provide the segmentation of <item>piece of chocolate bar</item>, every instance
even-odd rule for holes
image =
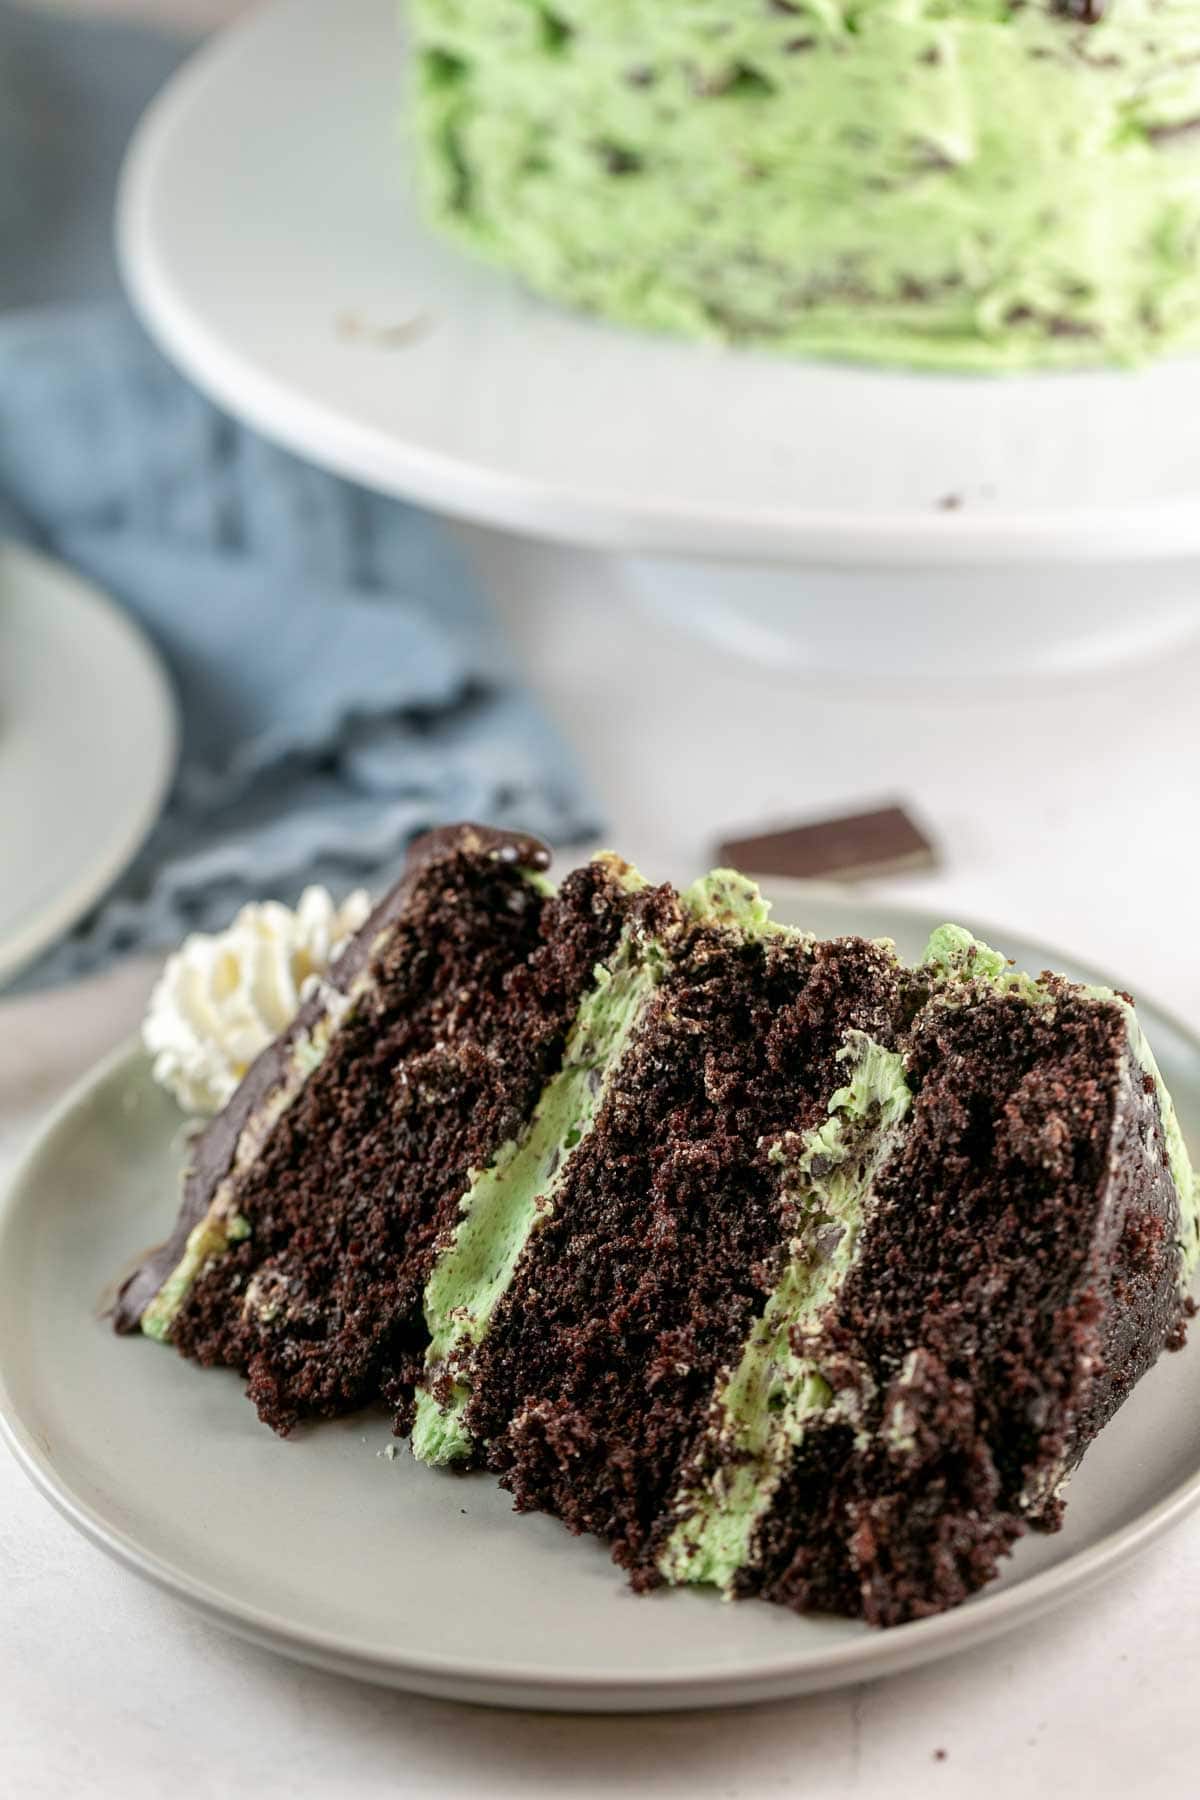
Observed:
[[[862,813],[834,817],[722,843],[717,851],[720,862],[753,875],[849,881],[914,869],[936,867],[937,855],[931,843],[901,806],[889,806]]]

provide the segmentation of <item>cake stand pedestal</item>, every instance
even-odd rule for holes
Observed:
[[[701,633],[721,648],[776,669],[836,678],[1017,678],[1074,674],[1164,652],[1200,634],[1198,566],[1190,560],[1155,565],[1152,574],[1138,561],[1081,571],[1057,565],[831,569],[658,556],[626,559],[625,580],[641,603],[682,630]]]

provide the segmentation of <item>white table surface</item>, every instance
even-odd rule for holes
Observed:
[[[319,1674],[238,1644],[118,1568],[69,1530],[0,1452],[0,1794],[51,1800],[144,1796],[471,1795],[889,1796],[891,1800],[1054,1793],[1063,1783],[1092,1797],[1177,1795],[1195,1791],[1200,1719],[1190,1674],[1200,1665],[1200,1517],[1094,1595],[1013,1638],[906,1677],[753,1712],[620,1720],[504,1715],[404,1697]],[[719,832],[898,793],[911,802],[942,840],[942,871],[876,885],[876,890],[999,921],[1061,943],[1200,1021],[1200,964],[1193,952],[1200,856],[1194,796],[1200,771],[1200,652],[1074,684],[964,692],[811,689],[683,640],[627,603],[616,571],[601,560],[466,531],[534,683],[587,756],[619,846],[651,872],[698,868]],[[152,971],[143,965],[49,997],[0,1003],[0,1179],[59,1092],[138,1021]]]

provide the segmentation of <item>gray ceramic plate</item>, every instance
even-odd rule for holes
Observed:
[[[151,646],[125,612],[70,569],[15,542],[0,540],[0,984],[81,918],[127,865],[156,821],[175,764],[177,731],[174,701],[167,676]]]
[[[1073,1484],[1064,1532],[1022,1542],[1000,1582],[957,1612],[881,1634],[844,1620],[802,1619],[757,1602],[728,1606],[698,1591],[633,1598],[598,1543],[574,1539],[548,1518],[518,1518],[488,1477],[446,1477],[382,1454],[391,1441],[385,1419],[364,1415],[278,1441],[257,1422],[232,1374],[202,1371],[146,1340],[117,1340],[100,1317],[120,1266],[169,1227],[183,1145],[179,1111],[151,1082],[143,1055],[129,1049],[105,1064],[59,1107],[17,1175],[0,1214],[0,1412],[9,1441],[34,1480],[71,1521],[111,1554],[241,1636],[324,1667],[427,1693],[503,1705],[615,1711],[719,1705],[789,1695],[895,1671],[1000,1634],[1104,1578],[1200,1500],[1200,1347],[1162,1360],[1093,1449]],[[815,890],[777,902],[777,914],[823,932],[890,935],[915,954],[936,919]],[[1147,1004],[1141,1013],[1194,1143],[1200,1133],[1200,1042]],[[992,935],[1026,967],[1071,965],[1024,941]]]

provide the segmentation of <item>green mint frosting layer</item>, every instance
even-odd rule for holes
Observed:
[[[811,933],[777,923],[770,918],[771,904],[748,878],[731,869],[719,868],[695,881],[680,897],[681,909],[695,922],[736,932],[749,941],[773,937],[786,937],[798,943],[810,944],[815,941]]]
[[[849,1081],[830,1097],[827,1120],[797,1138],[789,1134],[770,1147],[788,1203],[796,1210],[796,1230],[784,1272],[748,1338],[738,1366],[717,1396],[714,1436],[718,1451],[717,1465],[676,1499],[679,1520],[659,1559],[659,1571],[672,1583],[711,1583],[729,1592],[737,1572],[751,1560],[753,1537],[797,1446],[813,1421],[837,1411],[846,1401],[832,1390],[814,1361],[794,1348],[793,1335],[814,1328],[853,1265],[876,1176],[899,1143],[911,1102],[901,1057],[853,1030],[838,1055],[849,1067]]]
[[[468,246],[512,268],[540,292],[631,324],[806,353],[921,366],[985,370],[1130,360],[1200,342],[1200,11],[1188,0],[1118,0],[1098,23],[1082,23],[1044,0],[641,0],[409,0],[417,54],[413,112],[419,169],[430,215]]]
[[[144,1311],[140,1323],[142,1333],[161,1342],[167,1339],[171,1324],[191,1285],[210,1261],[221,1255],[234,1243],[242,1241],[250,1235],[249,1223],[236,1211],[224,1217],[214,1206],[189,1234],[183,1257]]]

